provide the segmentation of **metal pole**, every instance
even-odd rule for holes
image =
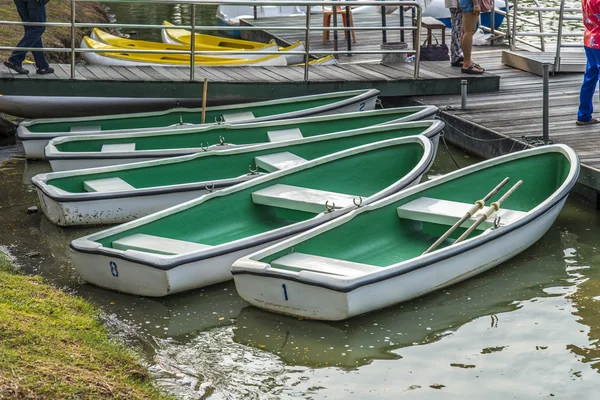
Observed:
[[[304,81],[308,81],[309,79],[309,52],[310,40],[309,42],[310,34],[310,5],[307,5],[306,16],[306,22],[305,45],[305,60],[304,77]]]
[[[517,30],[516,29],[518,10],[518,0],[513,0],[513,22],[511,39],[510,44],[510,50],[513,51],[515,50],[516,46],[515,47],[516,41],[516,34]],[[508,12],[508,7],[507,10]]]
[[[403,6],[399,6],[399,10],[400,22],[399,20],[400,25],[399,25],[401,28],[404,27],[404,22],[405,24],[404,17],[404,8]],[[400,41],[403,42],[404,42],[405,38],[405,33],[403,29],[401,29],[400,32]]]
[[[75,79],[75,55],[76,57],[75,48],[75,37],[76,31],[75,27],[76,5],[75,0],[71,0],[71,79]]]
[[[565,2],[566,1],[562,0],[560,5],[559,18],[559,23],[557,35],[556,51],[553,69],[553,73],[560,71],[561,50],[562,40],[563,25],[564,13]]]
[[[542,67],[543,69],[543,128],[542,135],[545,142],[549,142],[549,63],[543,63]]]
[[[495,29],[495,0],[493,0],[492,3],[492,7],[490,15],[490,28],[492,36],[491,35],[490,45],[492,46],[494,45]]]
[[[191,25],[192,29],[191,31],[190,52],[191,50],[190,57],[190,80],[193,81],[195,80],[195,37],[196,15],[196,11],[195,4],[192,4],[191,13]]]
[[[381,6],[380,10],[381,12],[381,19],[382,27],[386,27],[386,8],[385,6]],[[387,34],[386,30],[382,30],[382,42],[385,43],[387,42]]]
[[[467,108],[467,80],[463,80],[465,79],[461,80],[461,110],[466,110]]]
[[[338,32],[336,28],[333,32],[334,44],[334,51],[338,51],[339,46],[338,45]],[[337,6],[332,6],[333,18],[333,27],[337,28]]]
[[[350,53],[352,45],[351,44],[352,31],[348,30],[347,32],[346,30],[347,36],[347,44],[348,56],[349,56],[353,55]],[[346,27],[349,28],[354,28],[349,26],[350,24],[350,7],[346,5]]]
[[[415,34],[417,39],[416,41],[415,56],[415,61],[414,78],[417,79],[419,78],[420,58],[421,48],[420,50],[421,44],[421,36],[422,14],[422,9],[419,5],[417,9],[417,25],[416,34],[414,30],[412,34]],[[415,8],[413,7],[413,13]]]
[[[258,19],[257,14],[257,6],[253,6],[253,19],[256,20]]]

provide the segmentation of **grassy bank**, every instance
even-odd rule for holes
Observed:
[[[83,299],[69,295],[43,282],[42,278],[15,274],[4,254],[0,252],[0,331],[0,399],[108,399],[167,399],[151,385],[149,374],[130,350],[110,339],[99,317],[98,311]]]
[[[76,6],[76,21],[94,23],[107,22],[107,17],[102,3],[86,3],[78,2]],[[70,48],[71,44],[70,33],[70,27],[48,27],[43,36],[44,47],[61,48]],[[71,1],[52,0],[46,6],[48,22],[70,22],[71,8]],[[23,27],[19,26],[0,25],[0,45],[5,46],[16,46],[23,35]],[[12,0],[0,0],[0,20],[9,21],[20,21],[16,8]],[[52,52],[47,54],[47,59],[51,62],[69,62],[70,53],[64,53]],[[76,43],[78,47],[82,37],[89,32],[79,31],[76,38]],[[10,56],[10,52],[0,52],[0,57],[3,60]],[[33,58],[29,52],[27,59],[33,61]]]

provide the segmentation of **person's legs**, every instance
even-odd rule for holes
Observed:
[[[461,40],[462,20],[462,13],[458,12],[457,8],[450,8],[452,30],[451,31],[451,62],[453,65],[457,63],[462,60],[462,53],[460,44]]]
[[[13,0],[16,7],[20,17],[23,22],[29,22],[29,18],[28,7],[27,2],[23,0]],[[8,61],[13,64],[17,66],[21,66],[25,58],[27,51],[15,50],[12,54]],[[31,27],[27,26],[24,26],[24,35],[20,42],[18,43],[16,47],[28,47],[25,42]]]
[[[476,27],[478,20],[473,11],[465,12],[463,9],[462,32],[461,43],[463,54],[464,60],[462,68],[464,70],[468,70],[473,64],[472,57],[472,42],[473,36],[476,30]],[[473,73],[482,73],[483,69],[476,67],[474,67],[471,69]]]
[[[28,11],[30,22],[46,22],[46,10],[45,5],[40,4],[34,0],[28,0]],[[28,47],[43,48],[42,36],[46,28],[43,26],[37,26],[35,27],[31,27],[30,31],[30,42]],[[34,57],[36,66],[38,70],[44,70],[49,68],[49,65],[45,58],[44,51],[33,51],[32,53]]]
[[[587,62],[586,69],[580,92],[580,103],[577,117],[577,121],[580,122],[586,123],[592,120],[593,106],[593,99],[599,78],[600,50],[596,50],[586,47],[584,47],[586,54]]]

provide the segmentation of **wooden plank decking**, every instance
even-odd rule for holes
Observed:
[[[503,65],[501,61],[501,49],[489,49],[475,54],[474,59],[490,72],[501,77],[500,92],[485,94],[468,94],[467,110],[461,110],[461,97],[456,95],[412,97],[413,102],[437,105],[442,111],[441,116],[447,122],[446,139],[479,155],[488,158],[514,151],[541,144],[542,128],[542,77]],[[579,102],[579,92],[583,73],[559,73],[550,77],[549,89],[549,137],[551,141],[568,145],[578,152],[582,165],[579,182],[597,192],[600,191],[600,125],[578,126],[575,123]],[[600,110],[597,95],[593,98],[596,110]]]

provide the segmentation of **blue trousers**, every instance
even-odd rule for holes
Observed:
[[[46,22],[46,10],[45,5],[40,4],[35,0],[13,0],[15,4],[20,17],[23,22]],[[45,26],[24,26],[24,35],[17,47],[43,48],[42,35],[45,30]],[[45,58],[43,51],[32,51],[37,69],[47,69],[49,65]],[[12,53],[9,61],[17,65],[22,65],[27,52],[17,50]]]
[[[577,121],[588,122],[592,119],[593,107],[593,99],[600,75],[600,49],[595,49],[584,47],[587,60],[586,70],[580,92],[580,103],[577,117]]]

